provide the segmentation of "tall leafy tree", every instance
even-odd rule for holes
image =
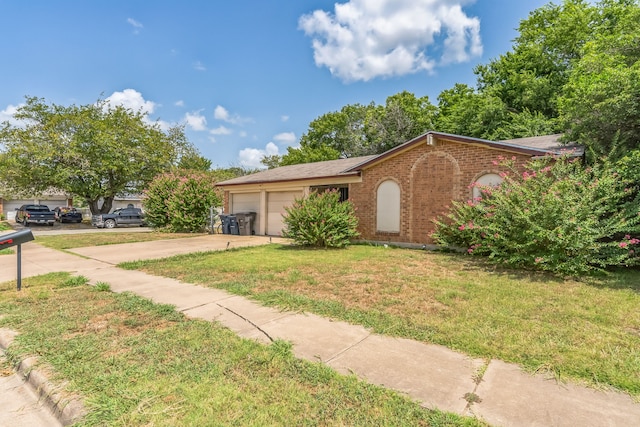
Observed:
[[[115,196],[140,193],[155,176],[176,164],[181,154],[190,151],[189,145],[180,126],[165,132],[156,124],[147,123],[143,114],[120,106],[113,106],[104,100],[98,100],[95,104],[63,106],[47,103],[42,98],[28,97],[25,104],[19,108],[13,117],[21,124],[15,125],[5,122],[0,130],[0,179],[15,194],[36,194],[56,189],[85,199],[93,214],[110,212]]]
[[[407,91],[403,91],[387,98],[384,106],[370,107],[365,124],[365,132],[370,142],[371,154],[381,153],[434,129],[437,108],[430,102],[427,96],[418,98],[414,94]]]
[[[531,12],[528,18],[520,23],[512,51],[505,54],[485,65],[478,66],[475,71],[478,76],[479,91],[499,97],[510,112],[520,113],[524,111],[539,112],[548,117],[557,117],[557,98],[561,93],[571,71],[573,62],[580,58],[583,46],[590,39],[597,16],[597,9],[585,0],[566,0],[560,4],[550,3]]]
[[[610,0],[602,3],[599,13],[600,20],[593,37],[585,46],[584,54],[576,64],[560,100],[561,119],[568,131],[568,138],[581,142],[589,148],[589,152],[595,156],[610,155],[621,157],[629,150],[640,149],[640,6],[637,1],[627,0]]]
[[[368,109],[373,108],[373,104],[366,106],[359,104],[345,105],[340,111],[327,113],[314,120],[310,123],[308,131],[301,138],[300,143],[301,149],[316,150],[324,146],[331,148],[330,154],[337,150],[340,157],[352,157],[370,153],[369,143],[365,130]]]
[[[287,147],[287,153],[282,156],[279,163],[279,166],[283,166],[331,160],[339,159],[342,154],[332,147],[326,145],[314,146],[304,145],[298,148]]]
[[[437,129],[443,132],[480,138],[492,139],[500,127],[507,123],[509,115],[505,105],[500,98],[484,93],[480,93],[465,84],[456,84],[452,89],[444,90],[438,97],[439,102],[437,120]]]
[[[339,111],[324,114],[311,122],[308,131],[302,136],[299,148],[290,148],[280,159],[268,158],[264,159],[267,166],[296,164],[375,154],[379,154],[422,134],[434,128],[436,107],[430,103],[428,97],[417,97],[406,90],[387,98],[385,105],[377,105],[373,103],[366,105],[358,104],[346,105]]]

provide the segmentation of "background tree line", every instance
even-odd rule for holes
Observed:
[[[388,97],[384,105],[346,105],[339,111],[327,113],[312,121],[296,148],[290,147],[283,156],[265,156],[262,163],[270,167],[380,153],[431,130],[493,140],[499,140],[558,133],[565,133],[565,141],[577,142],[586,146],[590,156],[619,155],[638,147],[640,127],[640,7],[637,0],[605,0],[592,4],[584,0],[566,0],[560,4],[549,4],[531,12],[528,18],[521,22],[511,50],[474,70],[477,77],[476,88],[461,83],[441,92],[435,106],[426,96],[420,97],[405,91]]]

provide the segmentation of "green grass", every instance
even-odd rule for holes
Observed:
[[[121,233],[90,233],[70,234],[46,236],[36,236],[35,240],[36,242],[52,249],[63,250],[74,248],[97,246],[117,244],[141,242],[203,236],[205,234],[181,233],[140,232],[132,233],[123,232]]]
[[[640,398],[640,272],[631,270],[614,273],[604,277],[564,280],[547,274],[499,269],[470,256],[368,246],[353,246],[345,250],[306,250],[274,245],[220,252],[193,254],[161,260],[123,264],[125,268],[146,270],[151,273],[227,290],[281,308],[307,311],[366,326],[380,333],[440,344],[475,357],[495,358],[518,364],[530,372],[543,371],[552,373],[558,378],[576,380],[596,387],[615,388]]]
[[[160,305],[130,294],[112,294],[106,282],[97,287],[86,286],[86,278],[59,273],[25,279],[23,290],[17,293],[11,284],[0,284],[0,327],[8,327],[20,332],[7,354],[13,363],[27,355],[36,355],[55,372],[59,381],[67,380],[66,391],[82,395],[90,413],[77,426],[113,426],[298,425],[302,426],[353,425],[479,426],[484,424],[477,420],[426,409],[394,392],[359,381],[355,376],[344,376],[319,363],[312,363],[293,357],[290,344],[280,341],[267,346],[243,339],[216,323],[188,319],[168,305]]]

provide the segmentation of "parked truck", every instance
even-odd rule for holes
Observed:
[[[45,224],[51,226],[53,226],[55,222],[55,213],[49,209],[49,207],[45,205],[27,204],[16,209],[15,222],[24,225],[25,227],[32,223],[39,224]]]
[[[135,208],[131,204],[124,208],[116,209],[111,213],[107,214],[93,215],[91,221],[92,225],[98,228],[113,228],[119,226],[144,226],[144,214],[140,208]]]

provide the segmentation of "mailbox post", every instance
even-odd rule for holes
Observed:
[[[20,231],[0,236],[0,249],[11,248],[9,247],[17,246],[17,290],[20,291],[21,289],[21,244],[34,240],[33,234],[30,229],[26,229]]]

